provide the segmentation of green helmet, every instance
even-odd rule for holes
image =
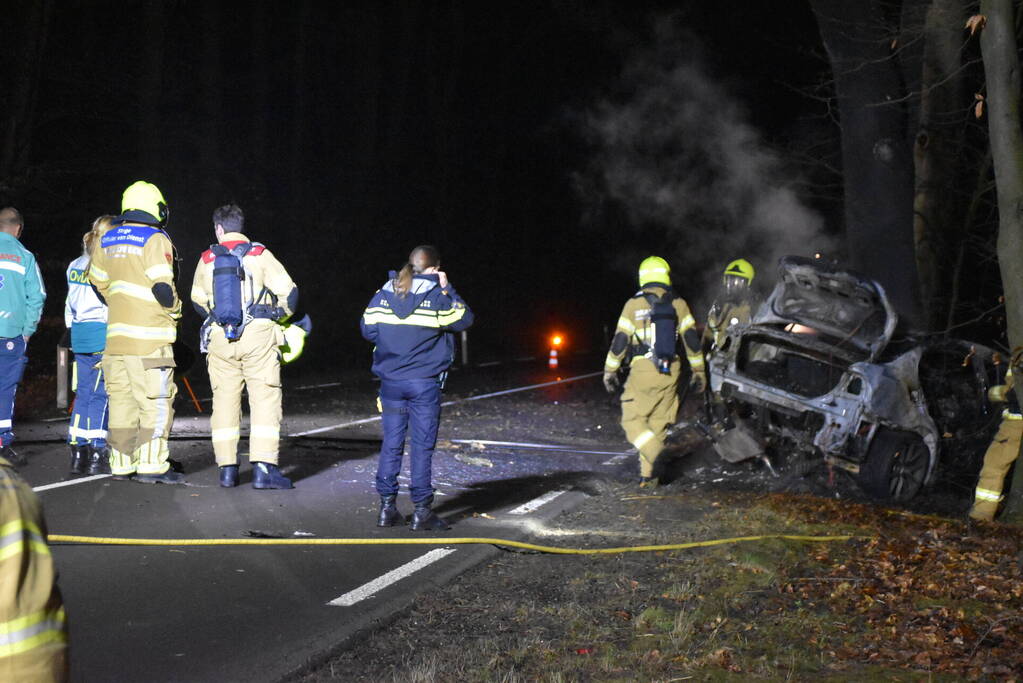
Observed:
[[[128,187],[123,193],[122,198],[121,210],[122,214],[135,210],[147,213],[157,220],[161,228],[165,226],[169,217],[169,209],[163,196],[158,187],[145,181],[137,181]]]
[[[640,287],[653,283],[658,283],[666,285],[671,285],[670,272],[670,266],[663,258],[655,256],[650,256],[643,260],[640,265],[638,275]]]
[[[731,261],[724,270],[724,277],[733,276],[743,278],[751,283],[755,276],[755,270],[751,263],[742,258]]]

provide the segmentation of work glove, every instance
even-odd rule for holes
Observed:
[[[613,394],[617,392],[620,386],[620,382],[617,373],[611,372],[605,372],[603,375],[603,381],[605,388],[609,394]]]
[[[699,394],[701,394],[705,391],[707,384],[705,372],[699,371],[701,372],[693,372],[690,385],[693,390]]]

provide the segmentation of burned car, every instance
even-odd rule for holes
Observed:
[[[866,494],[882,499],[905,502],[935,480],[944,452],[961,458],[966,441],[973,454],[997,421],[996,410],[985,401],[986,389],[996,380],[991,349],[959,340],[915,336],[901,332],[899,318],[881,286],[866,277],[814,260],[788,256],[780,261],[778,283],[747,324],[735,324],[709,359],[711,389],[726,409],[707,430],[719,455],[731,462],[760,457],[773,467],[805,471],[822,462],[851,471]],[[971,468],[978,463],[953,463],[952,467]]]

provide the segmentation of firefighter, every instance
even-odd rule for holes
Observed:
[[[706,386],[704,360],[694,319],[686,302],[672,292],[669,265],[664,259],[652,255],[641,262],[639,269],[639,284],[641,289],[627,301],[620,316],[605,362],[603,379],[607,392],[614,394],[619,387],[618,374],[625,362],[629,372],[621,398],[622,412],[621,424],[628,439],[639,452],[640,486],[656,486],[659,482],[654,476],[654,463],[663,448],[668,426],[674,422],[679,408],[677,386],[681,372],[681,362],[676,351],[678,339],[682,339],[691,371],[693,388],[702,393]]]
[[[191,291],[191,299],[195,308],[205,319],[200,347],[207,355],[207,367],[213,391],[211,426],[213,447],[220,474],[220,486],[227,488],[238,486],[238,451],[240,433],[242,388],[246,389],[250,406],[249,459],[253,468],[253,487],[257,489],[292,489],[292,482],[278,469],[280,428],[282,416],[281,346],[285,344],[285,335],[279,322],[284,322],[295,312],[298,302],[298,289],[287,271],[264,245],[249,240],[244,233],[244,216],[240,207],[232,204],[215,209],[212,217],[217,243],[202,254],[197,265]]]
[[[372,370],[381,380],[378,404],[381,414],[383,437],[375,486],[381,501],[378,526],[391,526],[404,522],[404,517],[397,509],[396,502],[406,431],[411,427],[410,450],[410,494],[414,507],[411,530],[446,530],[451,527],[432,511],[433,493],[431,468],[439,424],[443,383],[454,356],[453,333],[466,329],[473,323],[473,315],[441,270],[437,248],[425,245],[415,248],[399,272],[390,271],[389,279],[371,298],[360,323],[363,337],[374,344]]]
[[[98,249],[101,237],[112,225],[113,216],[102,216],[95,220],[90,231],[83,236],[83,254],[70,263],[66,271],[68,287],[64,314],[75,362],[76,379],[74,408],[69,425],[68,438],[70,453],[70,470],[72,474],[94,474],[110,473],[107,441],[108,397],[100,365],[105,345],[108,309],[90,284],[88,274],[92,254]]]
[[[175,287],[174,246],[164,229],[169,218],[169,209],[160,190],[150,182],[138,181],[127,188],[122,195],[122,214],[114,219],[114,224],[102,237],[90,265],[89,278],[109,307],[105,350],[101,366],[109,397],[109,417],[108,440],[111,472],[117,479],[131,479],[145,483],[181,484],[186,480],[169,459],[168,437],[173,420],[173,400],[175,396],[173,344],[177,335],[177,322],[181,316],[181,303]]]
[[[12,421],[17,387],[22,378],[27,361],[26,348],[30,337],[37,329],[46,295],[44,284],[34,254],[26,249],[19,240],[24,226],[24,221],[19,211],[11,206],[0,210],[0,454],[14,465],[24,464],[25,460],[10,447],[15,440]]]
[[[969,515],[972,519],[988,521],[993,520],[1003,499],[1003,484],[1007,474],[1020,453],[1021,437],[1023,437],[1023,417],[1021,413],[1018,396],[1014,386],[1014,375],[1020,372],[1023,359],[1023,347],[1017,347],[1012,353],[1008,370],[1003,384],[991,387],[988,393],[989,400],[994,403],[1006,403],[999,427],[985,454],[975,493],[975,500]]]
[[[703,340],[704,349],[712,352],[721,346],[727,335],[728,328],[735,324],[748,323],[752,314],[753,302],[751,287],[756,272],[751,263],[744,259],[735,259],[727,265],[723,274],[723,293],[719,300],[715,300],[708,314]]]
[[[54,682],[68,680],[67,640],[68,634],[62,598],[56,583],[56,571],[46,539],[47,533],[39,500],[29,486],[16,474],[11,463],[0,454],[0,537],[0,680],[15,682]]]

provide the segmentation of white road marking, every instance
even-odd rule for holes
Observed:
[[[584,454],[593,454],[623,456],[629,455],[620,451],[612,451],[582,450],[562,445],[499,441],[476,439],[449,439],[453,443],[471,444],[476,443],[485,445],[502,446],[514,448],[535,449]]]
[[[110,477],[112,475],[106,474],[99,474],[55,483],[38,486],[33,488],[33,491],[39,492],[57,488],[75,485]]]
[[[490,361],[492,362],[481,363],[477,365],[478,368],[495,366],[503,364],[503,361]]]
[[[545,504],[555,499],[565,493],[565,490],[555,490],[545,494],[509,511],[508,514],[513,515],[522,515],[529,514]]]
[[[433,563],[454,552],[455,548],[438,548],[430,551],[424,555],[401,566],[327,603],[330,606],[350,606],[373,596],[392,584]]]
[[[602,375],[601,371],[568,378],[501,391],[444,402],[441,406],[449,406],[461,403],[480,400],[548,386],[567,383]],[[378,421],[381,419],[379,415],[372,417],[295,433],[288,434],[289,437],[298,437],[321,433],[346,427]]]

